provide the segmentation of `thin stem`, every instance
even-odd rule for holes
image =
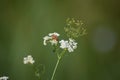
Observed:
[[[54,69],[51,79],[52,80],[53,80],[57,69],[59,63],[64,54],[66,50],[66,49],[62,51],[59,55],[57,54],[58,57],[57,62]]]
[[[52,80],[54,79],[55,73],[56,71],[61,58],[58,58],[57,62],[54,69],[51,79]]]

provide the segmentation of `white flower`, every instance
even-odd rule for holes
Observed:
[[[77,48],[77,44],[74,39],[69,38],[69,43],[72,48],[75,49]]]
[[[63,40],[59,41],[60,45],[60,48],[65,49],[66,49],[70,52],[71,52],[75,51],[73,50],[77,48],[77,44],[74,39],[69,38],[69,41],[67,41]]]
[[[71,52],[75,51],[74,50],[69,44],[68,49],[68,51]]]
[[[52,39],[52,37],[46,36],[43,38],[44,40],[43,44],[46,45],[47,45],[47,41]]]
[[[62,40],[58,42],[60,43],[60,48],[65,49],[66,47],[67,49],[69,44],[68,41]]]
[[[51,36],[54,35],[59,36],[61,35],[55,32],[54,33],[50,33],[47,35]]]
[[[61,35],[55,32],[53,33],[49,33],[47,37],[46,35],[43,39],[44,39],[43,44],[46,45],[47,45],[47,42],[50,42],[52,46],[53,45],[56,45],[58,42],[58,36],[59,36]]]
[[[5,76],[1,77],[0,76],[0,80],[6,80],[10,78],[6,76]]]
[[[30,55],[26,56],[28,57],[24,57],[24,62],[23,60],[24,64],[28,64],[28,63],[32,64],[36,61],[34,61],[32,56]]]
[[[57,40],[50,40],[51,45],[55,45],[59,42]]]

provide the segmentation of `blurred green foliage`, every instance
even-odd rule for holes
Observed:
[[[58,68],[55,78],[55,80],[120,80],[120,34],[120,26],[120,8],[119,10],[120,4],[119,6],[120,2],[119,0],[0,0],[0,76],[4,75],[9,76],[10,80],[37,80],[35,76],[32,74],[34,74],[32,66],[28,65],[27,66],[23,64],[23,57],[29,54],[33,55],[33,56],[38,63],[44,64],[46,68],[43,80],[47,80],[51,77],[54,66],[56,62],[56,57],[52,52],[51,48],[49,47],[44,47],[43,44],[43,37],[47,34],[51,32],[57,32],[61,34],[61,38],[65,37],[67,38],[64,31],[65,24],[65,20],[69,17],[73,17],[78,18],[78,17],[82,20],[84,24],[83,26],[87,27],[88,32],[87,36],[81,37],[78,40],[78,48],[75,52],[71,54],[67,54],[62,60],[60,65]],[[97,50],[97,48],[93,46],[93,40],[91,39],[95,33],[94,32],[99,26],[103,26],[103,28],[107,28],[112,30],[116,37],[115,36],[114,46],[106,52],[102,52]],[[108,42],[111,40],[107,40]],[[108,36],[106,37],[109,37],[109,33]],[[108,44],[110,43],[105,43]]]

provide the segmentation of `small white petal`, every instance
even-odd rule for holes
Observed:
[[[23,63],[26,64],[30,63],[31,64],[32,64],[36,61],[34,61],[32,56],[30,55],[29,55],[23,59]]]
[[[73,52],[75,48],[76,49],[77,48],[77,44],[74,39],[71,39],[70,37],[69,41],[67,41],[63,40],[59,41],[60,45],[60,48],[65,49],[66,48],[69,52]]]
[[[75,50],[73,48],[69,47],[68,46],[68,50],[69,52],[73,52]]]
[[[47,42],[50,42],[52,46],[53,45],[56,45],[58,42],[58,38],[57,37],[61,35],[55,32],[53,33],[49,33],[47,37],[46,35],[43,39],[44,39],[43,44],[43,45],[47,45]],[[54,37],[55,37],[55,38],[54,39]]]
[[[51,45],[57,45],[58,41],[54,40],[50,40]]]
[[[47,45],[47,41],[52,39],[52,37],[46,36],[42,39],[44,39],[43,44],[46,45]]]
[[[59,36],[61,35],[55,32],[54,33],[50,33],[47,35],[51,36],[54,35]]]
[[[51,37],[47,36],[46,36],[42,39],[46,40],[53,39]]]
[[[61,40],[60,42],[59,40],[60,46],[60,48],[64,49],[68,47],[68,41]]]

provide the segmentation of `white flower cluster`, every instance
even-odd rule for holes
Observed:
[[[36,61],[34,61],[32,56],[30,55],[26,56],[28,57],[24,57],[23,63],[26,64],[30,63],[31,64],[32,64]]]
[[[0,76],[0,80],[6,80],[10,78],[6,76],[5,76],[1,77]]]
[[[71,52],[75,51],[73,50],[77,48],[77,44],[74,39],[68,38],[70,39],[65,41],[65,40],[58,41],[58,36],[59,36],[61,35],[55,32],[53,33],[49,33],[47,37],[46,35],[43,39],[44,39],[43,44],[46,45],[47,45],[47,42],[50,42],[52,46],[53,45],[56,45],[59,41],[60,45],[60,48],[65,49],[66,49],[70,52]]]
[[[56,45],[58,42],[58,36],[61,36],[57,33],[55,32],[53,33],[49,33],[48,36],[46,36],[43,38],[44,40],[43,44],[46,45],[47,45],[47,42],[49,42],[53,45]]]
[[[63,40],[59,41],[60,45],[60,48],[65,49],[66,49],[70,52],[71,52],[75,51],[73,50],[77,48],[77,44],[74,39],[69,38],[69,41],[67,41]]]

